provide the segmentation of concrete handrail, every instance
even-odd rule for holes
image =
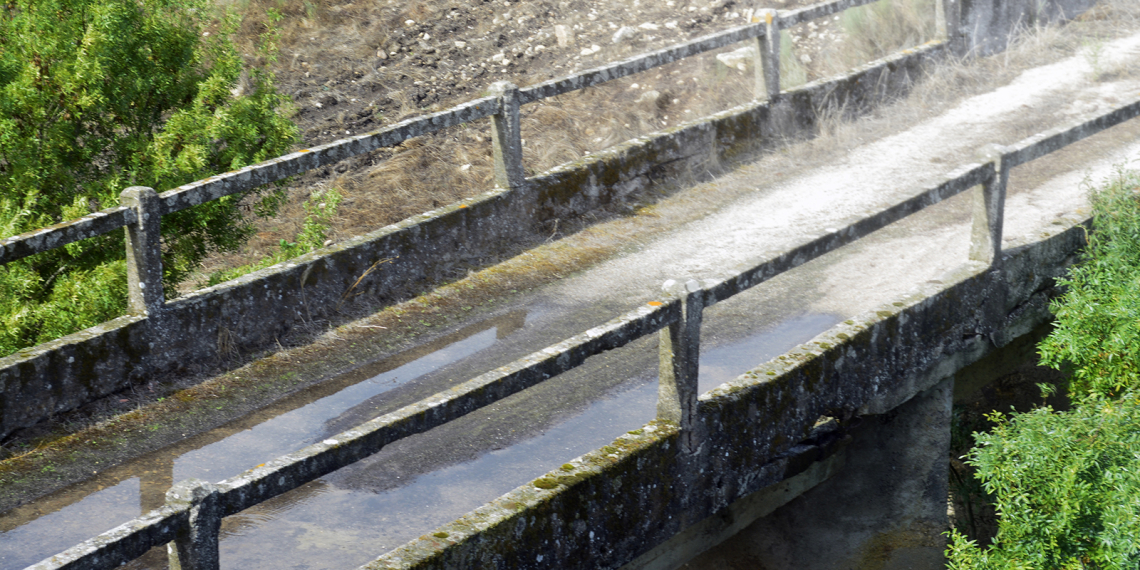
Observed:
[[[37,570],[111,568],[141,555],[150,548],[172,540],[177,546],[171,550],[183,569],[217,569],[217,531],[222,517],[237,513],[360,460],[398,440],[437,427],[581,365],[588,358],[655,333],[660,335],[660,380],[657,421],[678,426],[684,451],[698,449],[701,431],[695,422],[698,392],[698,366],[702,311],[707,308],[962,192],[981,186],[976,204],[970,258],[1000,266],[1002,220],[1009,170],[1140,115],[1139,97],[1104,114],[1027,138],[1009,147],[987,147],[986,162],[962,166],[939,183],[903,201],[838,229],[830,230],[800,246],[720,280],[666,284],[667,297],[653,301],[611,321],[438,394],[213,485],[199,481],[183,481],[169,492],[167,505],[80,544],[30,568]]]
[[[968,165],[948,175],[946,180],[904,201],[835,230],[827,230],[809,242],[724,279],[670,284],[667,297],[453,388],[214,485],[199,481],[183,481],[169,491],[166,505],[30,567],[38,570],[111,568],[136,558],[154,546],[173,541],[171,556],[185,569],[218,568],[217,545],[220,520],[369,456],[390,443],[446,423],[576,367],[592,356],[655,333],[660,335],[661,365],[657,421],[678,426],[684,450],[697,449],[701,432],[696,423],[698,361],[702,310],[979,184],[970,258],[996,265],[1001,263],[1001,235],[1006,183],[1010,169],[1140,115],[1140,98],[1100,116],[1036,135],[1008,147],[990,147],[983,163]],[[128,227],[133,309],[160,317],[162,302],[157,229],[161,215],[403,140],[442,127],[490,116],[496,117],[496,156],[509,159],[508,138],[518,130],[507,113],[529,97],[546,97],[543,84],[528,90],[499,85],[497,94],[427,117],[406,121],[377,132],[296,153],[263,164],[190,184],[160,195],[149,189],[133,188],[124,193],[124,205],[55,227],[0,242],[0,263],[68,243],[86,232]],[[704,37],[657,59],[646,56],[578,75],[585,83],[612,74],[692,55],[725,38],[773,38],[772,29],[867,2],[860,0],[838,0],[770,18],[762,34],[755,25],[732,29],[703,44]],[[773,41],[759,51],[766,62],[778,62],[771,49]],[[511,178],[519,165],[504,164],[504,176]],[[770,63],[764,72],[779,73]],[[550,93],[563,86],[551,85]]]
[[[485,97],[464,103],[443,111],[406,120],[379,130],[292,153],[234,171],[193,182],[161,193],[160,215],[166,215],[226,196],[243,192],[380,148],[396,146],[409,139],[492,116],[517,113],[517,106],[607,82],[753,38],[762,38],[782,28],[829,15],[844,9],[869,3],[875,0],[831,0],[779,15],[767,22],[753,23],[708,35],[680,44],[518,90],[518,96],[509,109],[504,107],[501,96]],[[0,265],[12,261],[116,230],[137,223],[127,209],[121,206],[97,212],[81,218],[0,240]],[[513,156],[502,147],[510,141],[494,141],[496,156]],[[775,57],[767,58],[756,68],[779,65],[778,51]],[[520,153],[516,169],[523,171]]]

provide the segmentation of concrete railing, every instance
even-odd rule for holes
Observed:
[[[126,227],[127,238],[129,315],[0,359],[0,436],[122,389],[152,373],[215,360],[222,346],[252,350],[271,345],[298,323],[336,314],[345,298],[368,292],[375,302],[393,302],[416,292],[422,283],[447,276],[454,268],[482,264],[541,223],[580,215],[626,197],[659,178],[688,170],[704,171],[709,163],[812,130],[823,107],[860,108],[903,94],[926,63],[944,56],[950,43],[936,41],[860,67],[843,76],[814,82],[794,90],[779,91],[779,29],[863,4],[869,0],[834,0],[790,12],[761,11],[757,22],[563,78],[520,89],[504,82],[493,85],[491,95],[438,113],[401,122],[384,129],[305,150],[162,192],[136,186],[123,192],[120,206],[47,228],[0,241],[0,264]],[[496,189],[260,271],[167,301],[162,286],[160,231],[163,216],[412,138],[486,117],[491,117]],[[632,141],[528,179],[522,163],[519,106],[649,69],[742,41],[756,42],[757,102]],[[948,0],[938,22],[957,22],[958,3]],[[379,271],[371,271],[384,260],[391,260]]]
[[[242,511],[376,453],[390,443],[437,427],[581,365],[587,358],[653,334],[660,334],[660,379],[656,421],[648,427],[647,441],[659,443],[676,438],[675,465],[662,470],[684,470],[684,458],[697,453],[714,434],[698,412],[698,367],[702,313],[707,308],[953,196],[979,186],[975,204],[970,259],[996,269],[1002,265],[1002,230],[1007,181],[1011,169],[1140,115],[1140,97],[1103,115],[1030,137],[1014,145],[986,147],[985,162],[964,166],[936,185],[908,199],[837,230],[826,231],[802,245],[722,279],[682,283],[666,282],[667,295],[616,319],[419,402],[213,485],[199,480],[182,481],[168,492],[166,505],[31,567],[37,570],[113,568],[168,542],[172,561],[185,570],[218,568],[218,533],[222,518]],[[376,567],[411,567],[432,561],[447,565],[439,555],[459,538],[446,541],[423,539],[403,548],[395,559],[376,561]],[[555,489],[567,482],[551,475],[533,483],[539,489]],[[761,443],[771,454],[796,443],[791,441]],[[463,540],[469,546],[477,530]]]

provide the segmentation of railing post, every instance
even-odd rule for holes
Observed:
[[[498,187],[512,189],[520,187],[524,183],[525,175],[522,164],[522,148],[520,128],[520,114],[519,91],[516,85],[509,82],[496,82],[490,86],[490,94],[499,98],[501,111],[492,117],[492,138],[494,161],[495,182]]]
[[[995,173],[991,179],[983,183],[980,188],[974,190],[973,209],[973,221],[970,252],[970,259],[996,265],[1000,263],[1001,255],[1005,197],[1009,174],[1008,162],[1002,158],[1009,151],[1005,147],[995,144],[983,148],[980,153],[983,160],[994,163]]]
[[[176,540],[168,545],[169,566],[171,570],[219,570],[219,533],[222,515],[218,490],[213,484],[195,479],[187,479],[173,486],[166,494],[167,505],[178,508],[190,508],[189,520],[186,526],[178,530]]]
[[[659,387],[657,407],[657,420],[677,424],[681,432],[682,451],[694,454],[699,447],[699,436],[696,416],[698,396],[700,333],[704,302],[702,291],[698,282],[691,280],[684,284],[669,279],[664,285],[665,291],[682,299],[682,315],[680,320],[671,324],[660,332],[659,351]]]
[[[935,22],[937,38],[947,42],[953,52],[957,54],[961,54],[960,37],[960,0],[935,0]]]
[[[758,10],[754,17],[765,24],[765,35],[756,37],[757,59],[754,66],[755,74],[755,92],[758,99],[762,94],[770,101],[774,101],[778,98],[780,91],[780,20],[778,11],[771,9]]]
[[[120,205],[134,209],[137,215],[137,223],[126,226],[128,286],[129,309],[131,313],[145,315],[156,321],[160,318],[165,304],[162,279],[161,234],[161,203],[157,194],[152,188],[136,186],[125,189],[120,195]]]

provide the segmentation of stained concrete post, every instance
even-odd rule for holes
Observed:
[[[953,53],[962,55],[960,24],[961,19],[960,10],[961,0],[935,0],[935,17],[936,35],[938,39],[948,42]]]
[[[175,542],[168,544],[169,566],[171,570],[219,570],[219,549],[218,545],[220,526],[222,517],[219,491],[213,484],[196,479],[188,479],[177,484],[168,491],[166,496],[168,506],[189,508],[190,512],[188,524],[179,530]]]
[[[161,203],[157,193],[152,188],[136,186],[125,189],[120,195],[120,205],[135,209],[137,216],[137,223],[126,226],[129,312],[145,316],[158,320],[165,305],[162,278],[161,239]]]
[[[885,414],[864,417],[849,428],[850,441],[836,456],[844,462],[842,470],[688,562],[686,568],[693,570],[721,570],[741,568],[792,568],[806,570],[848,570],[854,568],[874,568],[884,570],[944,570],[945,532],[949,525],[947,510],[951,413],[953,398],[953,378],[947,378]]]
[[[757,37],[758,59],[757,63],[754,67],[756,75],[756,93],[758,98],[762,92],[769,101],[774,101],[779,97],[780,89],[780,19],[777,11],[772,9],[758,10],[755,17],[765,23],[765,32],[763,36]]]
[[[492,116],[492,137],[495,179],[496,185],[501,188],[519,188],[525,180],[525,174],[522,164],[522,148],[520,128],[520,108],[518,87],[509,82],[496,82],[489,87],[491,95],[498,97],[500,102],[500,112]]]
[[[994,144],[983,148],[980,153],[983,160],[993,162],[995,167],[995,176],[973,191],[973,222],[970,252],[970,259],[996,265],[1000,262],[1006,189],[1009,176],[1009,165],[1002,157],[1009,150],[1004,147]]]
[[[665,281],[664,288],[666,292],[683,299],[681,319],[660,331],[659,352],[660,357],[657,420],[677,424],[681,431],[682,450],[690,454],[699,448],[699,437],[696,413],[698,395],[700,331],[704,304],[702,292],[697,281],[691,280],[683,285],[673,280]]]

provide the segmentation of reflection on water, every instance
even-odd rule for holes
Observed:
[[[358,484],[389,464],[387,458],[402,452],[398,443],[364,461],[224,520],[222,531],[222,564],[224,568],[352,568],[458,517],[570,459],[611,442],[619,434],[642,425],[656,414],[655,368],[623,384],[619,393],[602,396],[578,413],[502,449],[477,449],[473,459],[422,473],[391,472],[391,477],[408,479],[381,486]],[[70,490],[71,505],[42,509],[58,511],[41,517],[32,509],[18,514],[27,524],[14,524],[13,512],[2,516],[5,531],[0,537],[0,568],[22,568],[141,513],[139,497],[144,508],[157,507],[172,481],[193,477],[216,481],[370,419],[397,390],[434,371],[491,347],[505,332],[520,329],[524,319],[516,314],[511,321],[469,328],[439,340],[446,345],[370,365],[333,381],[342,388],[313,401],[285,405],[268,416],[241,420],[242,430],[229,426],[216,435],[202,434],[192,447],[175,447],[122,472],[144,474],[97,492],[79,487]],[[820,333],[840,320],[832,315],[802,315],[740,340],[706,348],[701,355],[700,388],[702,393]],[[150,554],[125,568],[165,568],[165,551],[156,547]],[[415,436],[402,443],[416,446]]]
[[[267,517],[260,506],[226,520],[258,517],[259,524],[231,530],[228,524],[222,544],[222,568],[350,568],[366,563],[377,556],[465,514],[570,459],[610,443],[619,434],[641,426],[655,416],[657,387],[652,378],[612,397],[592,403],[585,411],[535,436],[505,448],[484,453],[476,459],[416,476],[401,487],[378,493],[338,487],[336,483],[347,476],[339,472],[308,486],[303,500],[264,504],[275,512]]]
[[[192,477],[218,482],[278,456],[295,451],[324,437],[328,419],[343,415],[359,403],[386,392],[392,392],[428,374],[469,357],[494,345],[496,341],[525,326],[526,311],[517,311],[464,328],[426,344],[366,366],[295,395],[231,423],[150,454],[6,513],[0,515],[0,570],[18,569],[39,561],[163,504],[166,490],[176,481]],[[165,557],[147,556],[146,561],[161,560]]]
[[[5,530],[0,541],[0,563],[5,568],[22,568],[59,552],[96,534],[106,531],[139,514],[139,503],[140,483],[138,478],[130,478],[113,486],[89,495],[66,507],[42,515],[33,523]],[[33,510],[30,516],[36,516]]]
[[[487,330],[453,344],[448,348],[428,355],[349,387],[302,408],[286,413],[246,430],[183,455],[176,460],[174,468],[174,480],[179,481],[191,477],[214,481],[221,480],[321,440],[326,434],[325,424],[328,418],[338,416],[361,402],[435,370],[447,364],[472,355],[493,345],[495,341],[495,330]]]
[[[777,356],[812,338],[840,322],[842,318],[836,315],[810,313],[790,318],[760,332],[745,338],[707,349],[702,348],[699,370],[699,393],[704,393]]]

